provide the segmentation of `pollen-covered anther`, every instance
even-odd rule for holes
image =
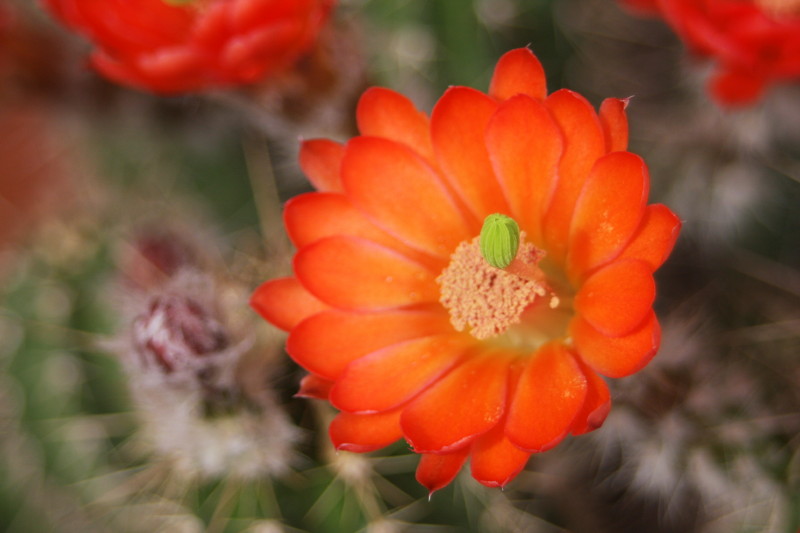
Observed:
[[[462,242],[453,253],[449,264],[437,279],[440,288],[440,302],[449,310],[451,323],[457,331],[464,331],[467,327],[472,336],[479,339],[486,339],[503,333],[511,326],[520,322],[522,313],[539,297],[543,297],[549,292],[545,282],[525,278],[490,265],[482,255],[478,237],[469,241]],[[545,254],[525,240],[522,232],[516,260],[534,267]]]

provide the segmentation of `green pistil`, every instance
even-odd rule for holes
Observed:
[[[491,214],[486,217],[480,234],[480,250],[482,255],[491,266],[498,268],[505,268],[513,261],[517,254],[520,242],[520,232],[518,224],[510,217],[500,214]]]

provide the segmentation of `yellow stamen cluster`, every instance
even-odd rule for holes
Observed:
[[[504,333],[509,327],[520,322],[522,313],[538,298],[547,295],[547,286],[542,282],[525,278],[490,265],[481,253],[479,237],[459,244],[451,257],[451,261],[436,280],[441,287],[440,302],[448,309],[452,325],[458,332],[469,328],[470,334],[478,339],[485,339]],[[530,265],[535,265],[545,254],[531,244],[524,242],[524,233],[522,233],[516,259]]]

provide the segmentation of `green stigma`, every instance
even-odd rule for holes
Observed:
[[[520,232],[518,224],[508,216],[496,213],[486,216],[480,235],[480,249],[483,256],[490,265],[499,268],[506,268],[517,255],[520,239]]]

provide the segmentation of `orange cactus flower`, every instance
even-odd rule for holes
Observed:
[[[760,98],[765,89],[776,83],[800,81],[800,0],[622,0],[625,5],[637,11],[662,17],[682,39],[694,54],[710,58],[716,63],[715,72],[710,81],[709,91],[719,103],[729,106],[739,106],[751,104]]]
[[[543,68],[529,49],[516,49],[499,59],[488,95],[467,87],[450,87],[428,117],[400,94],[377,87],[364,92],[356,112],[360,135],[341,145],[325,139],[303,142],[299,162],[318,191],[297,196],[285,205],[285,225],[296,248],[294,276],[266,282],[254,292],[251,303],[267,320],[289,332],[287,352],[310,373],[301,384],[300,396],[328,399],[340,412],[330,426],[330,436],[337,449],[359,452],[376,450],[403,438],[422,456],[416,478],[432,492],[448,484],[469,457],[473,477],[487,486],[503,486],[518,474],[531,454],[552,448],[568,435],[589,432],[602,424],[610,408],[609,390],[602,376],[625,377],[645,366],[659,348],[659,325],[651,308],[655,295],[653,273],[670,253],[681,223],[664,205],[647,205],[649,178],[644,161],[628,151],[625,100],[607,99],[597,113],[583,97],[566,89],[547,95]],[[487,214],[510,216],[521,228],[516,258],[504,269],[492,266],[482,257],[478,237]]]
[[[44,0],[45,6],[63,23],[88,37],[97,47],[90,58],[93,66],[105,76],[119,83],[159,93],[176,93],[251,83],[289,67],[310,48],[336,0]]]

